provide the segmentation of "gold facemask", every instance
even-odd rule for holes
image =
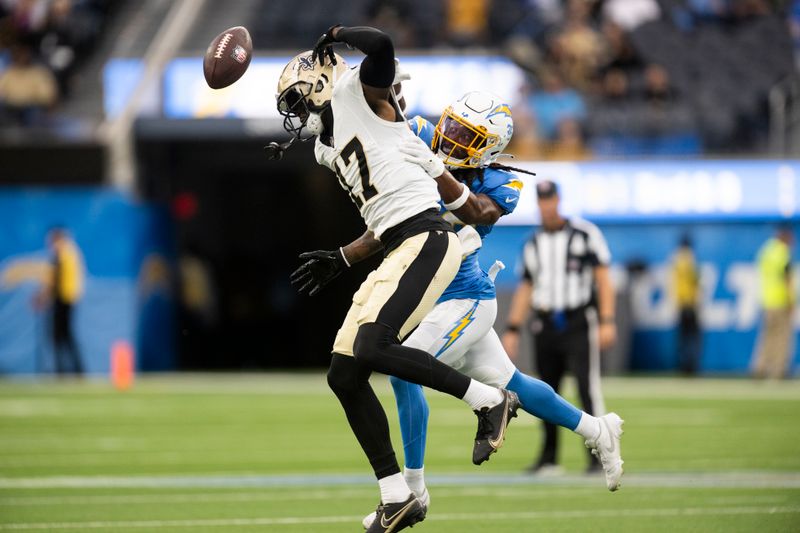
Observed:
[[[499,140],[498,135],[488,134],[484,127],[475,127],[463,118],[453,113],[452,107],[448,107],[441,116],[435,130],[432,142],[432,149],[436,153],[444,156],[443,161],[446,166],[464,168],[477,168],[484,153],[489,149],[498,144]]]

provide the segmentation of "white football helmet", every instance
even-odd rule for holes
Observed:
[[[336,65],[332,64],[326,55],[324,66],[312,59],[312,51],[305,51],[294,57],[284,68],[278,82],[276,97],[278,110],[284,118],[284,129],[299,139],[304,140],[322,133],[323,128],[321,116],[329,107],[334,83],[348,68],[344,59],[336,53]]]
[[[500,97],[485,91],[476,91],[465,94],[444,111],[436,127],[432,142],[432,149],[444,162],[449,169],[463,168],[483,168],[493,163],[508,144],[513,134],[513,120],[510,107]]]

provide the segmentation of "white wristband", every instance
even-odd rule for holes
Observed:
[[[352,266],[351,265],[348,261],[346,257],[342,246],[339,249],[341,255],[344,262],[348,268]]]
[[[467,201],[469,197],[470,193],[470,189],[466,185],[462,183],[462,192],[460,196],[455,200],[449,203],[444,204],[445,209],[449,211],[453,211],[458,209],[464,205]]]

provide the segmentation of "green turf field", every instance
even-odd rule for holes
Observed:
[[[368,467],[322,375],[267,374],[151,377],[140,379],[133,390],[120,394],[101,382],[38,382],[0,381],[0,530],[78,531],[192,531],[359,532],[361,517],[376,506],[378,495]],[[604,381],[607,404],[627,420],[622,445],[626,471],[621,491],[609,494],[602,478],[582,476],[585,454],[580,438],[564,430],[561,449],[566,475],[542,480],[520,474],[538,451],[538,424],[525,413],[512,424],[505,447],[481,468],[470,464],[474,417],[462,403],[434,392],[428,394],[432,409],[427,465],[432,504],[428,519],[411,532],[662,532],[800,531],[800,382],[756,383],[744,380],[699,380],[616,378]],[[390,390],[384,378],[372,378],[387,406],[396,443],[399,437]]]

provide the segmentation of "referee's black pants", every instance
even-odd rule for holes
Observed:
[[[596,311],[592,308],[586,308],[565,313],[567,316],[555,317],[550,314],[535,314],[533,327],[537,370],[541,380],[550,385],[555,391],[559,392],[561,381],[568,370],[575,376],[582,407],[585,412],[597,416],[601,415],[604,408],[600,386],[599,350]],[[558,426],[543,421],[544,433],[544,443],[537,465],[557,464]],[[597,459],[589,453],[590,464],[597,463]]]

